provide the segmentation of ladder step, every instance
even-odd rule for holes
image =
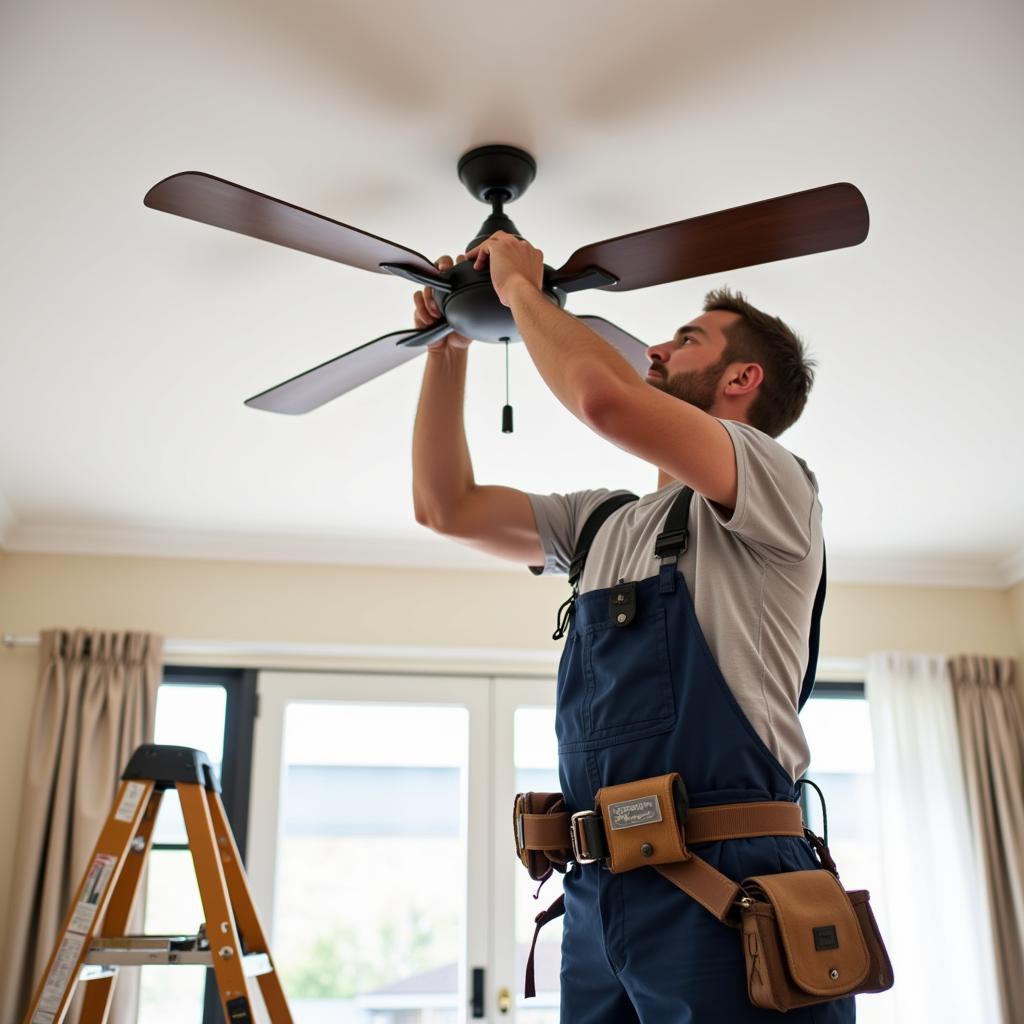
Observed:
[[[137,936],[104,937],[95,939],[86,955],[79,978],[83,981],[109,976],[120,966],[189,965],[213,966],[213,954],[208,945],[205,935],[186,936],[180,935],[146,935]],[[273,969],[267,953],[249,953],[242,957],[243,973],[250,977],[270,973]]]
[[[208,938],[203,931],[195,935],[184,934],[105,936],[94,938],[90,946],[90,953],[108,950],[117,951],[140,950],[163,950],[178,951],[209,950]]]

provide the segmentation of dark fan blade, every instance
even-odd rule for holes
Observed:
[[[419,272],[432,280],[441,280],[436,267],[422,255],[395,243],[219,178],[199,172],[183,172],[164,179],[149,190],[144,200],[146,206],[370,271],[381,272],[381,263],[397,264]]]
[[[424,353],[426,345],[443,337],[452,330],[445,322],[420,331],[410,330],[391,333],[373,340],[246,400],[246,406],[274,412],[292,414],[305,413]]]
[[[869,220],[866,202],[857,187],[847,183],[839,183],[685,220],[587,245],[577,250],[553,276],[553,283],[576,277],[595,267],[618,279],[617,283],[604,286],[609,292],[630,290],[859,244],[867,236]]]
[[[648,345],[600,316],[584,315],[577,318],[599,334],[607,341],[644,377],[652,363],[646,354]]]

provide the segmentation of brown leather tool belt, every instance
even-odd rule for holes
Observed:
[[[800,805],[789,802],[761,802],[722,804],[688,809],[678,772],[667,775],[604,788],[595,795],[595,809],[569,813],[560,794],[520,793],[516,799],[514,817],[517,855],[535,881],[547,878],[553,870],[564,871],[568,863],[588,864],[600,861],[614,873],[650,865],[724,922],[730,917],[742,889],[688,849],[693,845],[730,839],[777,835],[805,837]]]
[[[773,801],[690,807],[678,772],[600,789],[595,797],[595,809],[569,813],[561,793],[518,793],[513,809],[517,855],[534,879],[543,882],[555,870],[564,872],[570,863],[601,863],[614,873],[650,866],[725,924],[741,929],[747,966],[748,993],[754,1005],[783,1011],[856,993],[881,991],[893,985],[893,972],[864,891],[845,892],[826,844],[804,826],[799,804]],[[748,878],[737,884],[690,849],[702,843],[765,836],[789,836],[807,838],[824,868]],[[527,965],[526,996],[534,995],[533,960],[539,928],[565,911],[561,896],[539,916]]]

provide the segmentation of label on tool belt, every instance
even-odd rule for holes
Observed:
[[[655,794],[615,803],[608,805],[608,815],[610,826],[613,830],[624,829],[662,821],[659,799]]]

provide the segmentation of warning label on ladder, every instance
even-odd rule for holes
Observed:
[[[73,973],[77,967],[82,948],[87,936],[68,932],[61,942],[41,996],[38,1007],[31,1020],[31,1024],[50,1024],[59,1007]]]
[[[70,931],[85,934],[89,932],[106,888],[117,862],[117,857],[106,854],[98,854],[87,874],[82,895],[75,908],[69,927]]]
[[[83,890],[48,974],[38,1006],[31,1019],[31,1024],[49,1024],[53,1021],[73,974],[77,970],[83,947],[90,933],[100,904],[117,862],[117,857],[107,854],[97,854],[87,873]]]
[[[146,788],[144,784],[136,782],[127,782],[124,794],[115,814],[115,819],[124,822],[131,822],[138,807],[139,803]]]

